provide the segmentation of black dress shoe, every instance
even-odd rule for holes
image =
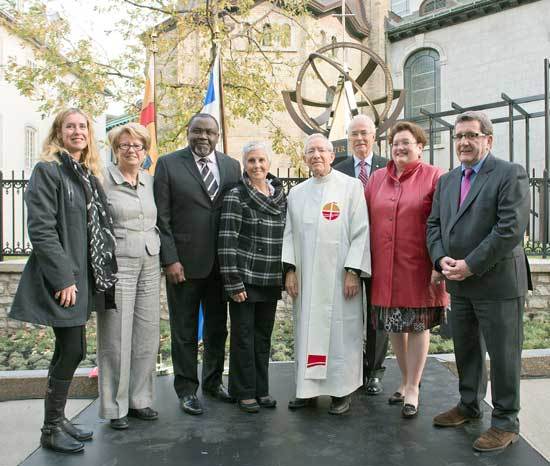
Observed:
[[[338,415],[344,414],[349,411],[351,402],[351,398],[349,395],[342,397],[331,397],[331,404],[328,411],[329,414]]]
[[[234,403],[236,400],[232,397],[230,395],[227,388],[222,384],[221,384],[213,389],[209,389],[203,388],[203,393],[222,401],[230,403]]]
[[[297,397],[289,401],[288,406],[289,409],[294,410],[302,408],[313,405],[316,401],[318,397],[312,398],[299,398]]]
[[[367,395],[372,395],[370,396],[382,394],[383,390],[383,386],[380,378],[376,377],[370,377],[368,379],[365,387]]]
[[[128,414],[128,416],[137,418],[143,420],[148,420],[146,421],[154,420],[158,419],[158,412],[149,407],[144,407],[146,408],[136,409],[129,409]]]
[[[403,418],[412,418],[418,415],[418,408],[415,406],[411,404],[407,403],[405,403],[402,408],[401,413]]]
[[[201,404],[196,395],[186,395],[180,399],[180,406],[183,411],[189,414],[194,415],[199,415],[203,413],[203,409]]]
[[[117,430],[122,430],[127,429],[129,425],[128,420],[126,416],[124,416],[124,417],[116,419],[111,419],[110,422],[110,427]]]
[[[258,413],[260,410],[260,405],[255,401],[252,403],[243,403],[243,401],[239,400],[238,401],[238,407],[243,411],[247,413]]]
[[[256,398],[257,401],[260,407],[267,408],[274,408],[276,407],[277,401],[274,399],[269,395],[265,396]]]

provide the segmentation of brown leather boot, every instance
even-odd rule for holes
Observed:
[[[516,442],[519,438],[518,434],[514,432],[505,431],[495,427],[492,427],[486,431],[474,442],[473,447],[476,450],[482,452],[490,452],[503,450],[511,444]]]

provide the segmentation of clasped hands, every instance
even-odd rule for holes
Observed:
[[[465,260],[456,260],[450,257],[446,256],[441,258],[439,262],[443,275],[449,280],[456,281],[462,281],[469,277],[473,275],[473,274],[470,270],[468,265]]]
[[[344,297],[349,300],[358,294],[360,289],[360,279],[357,275],[350,272],[346,272],[344,282]],[[298,296],[298,283],[297,276],[295,271],[290,271],[286,273],[285,285],[285,289],[288,294],[294,299]]]

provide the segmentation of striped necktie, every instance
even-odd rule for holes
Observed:
[[[359,179],[362,183],[365,189],[368,181],[368,175],[366,171],[366,164],[364,160],[360,160],[360,169],[358,177]]]
[[[205,157],[198,160],[202,166],[201,171],[201,175],[205,184],[208,193],[211,199],[215,197],[218,191],[219,186],[212,172],[209,168],[207,163],[211,161]]]
[[[460,197],[459,208],[464,202],[466,197],[470,190],[471,186],[471,177],[473,173],[473,169],[471,168],[466,168],[464,171],[463,177],[461,182],[461,186]]]

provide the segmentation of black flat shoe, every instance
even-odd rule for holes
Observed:
[[[277,401],[274,399],[269,395],[265,396],[256,398],[257,401],[260,407],[267,408],[274,408],[276,407]]]
[[[260,405],[255,401],[252,403],[244,403],[240,400],[239,399],[237,403],[239,408],[243,411],[247,413],[258,413],[260,410]]]
[[[180,406],[183,411],[189,414],[194,415],[199,415],[203,413],[203,409],[201,404],[196,395],[186,395],[180,399]]]
[[[230,403],[234,403],[236,400],[232,397],[230,395],[227,388],[222,384],[214,388],[208,388],[210,389],[203,388],[203,392],[209,396],[219,400]]]
[[[158,419],[158,412],[149,407],[144,407],[146,408],[136,409],[129,409],[128,414],[129,417],[132,417],[140,419],[149,421]]]
[[[129,425],[128,420],[126,416],[124,416],[124,417],[116,419],[111,419],[110,422],[110,427],[116,430],[123,430],[127,429]]]
[[[418,408],[411,404],[407,403],[405,403],[402,408],[401,413],[403,418],[412,418],[418,415]]]
[[[92,439],[94,432],[85,430],[79,428],[74,424],[71,423],[68,419],[64,417],[61,423],[61,428],[67,433],[75,439],[82,442],[88,440]]]
[[[396,391],[389,397],[388,402],[388,403],[392,405],[395,404],[402,404],[404,401],[404,395],[397,391]]]

